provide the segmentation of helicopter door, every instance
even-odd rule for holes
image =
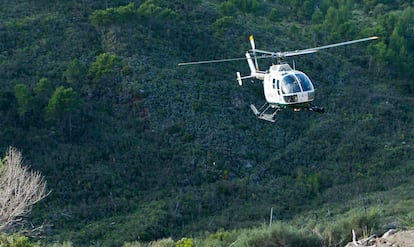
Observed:
[[[280,102],[279,101],[280,96],[278,94],[277,84],[277,80],[276,77],[275,77],[270,74],[266,74],[264,79],[264,83],[263,84],[265,97],[267,102],[274,103]]]

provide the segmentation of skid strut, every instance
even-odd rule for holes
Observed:
[[[251,103],[250,107],[256,116],[260,119],[266,120],[271,122],[275,122],[275,116],[277,113],[277,112],[281,111],[281,107],[279,106],[271,105],[267,103],[264,103],[259,109],[259,110],[252,104]]]
[[[276,121],[275,117],[278,112],[287,107],[283,106],[277,105],[266,103],[265,102],[258,110],[255,106],[255,105],[251,104],[250,107],[254,114],[260,119],[266,120],[267,121],[274,122]],[[304,109],[315,112],[320,113],[324,113],[325,111],[326,110],[322,107],[318,107],[313,105],[307,105],[309,106],[304,106],[296,108],[293,108],[294,111],[300,111]]]

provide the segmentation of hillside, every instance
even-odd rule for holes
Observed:
[[[162,0],[130,1],[4,1],[0,5],[0,151],[12,146],[19,148],[30,165],[44,174],[53,193],[33,210],[33,225],[44,223],[49,226],[43,234],[45,242],[70,240],[76,246],[100,245],[115,246],[138,240],[144,242],[170,237],[177,238],[257,226],[268,220],[271,207],[275,220],[300,226],[308,223],[312,212],[326,220],[326,210],[344,214],[377,205],[377,196],[398,191],[395,201],[408,201],[414,173],[412,124],[414,100],[413,73],[414,57],[413,8],[410,1],[366,1],[363,5],[356,1],[305,1],[209,0],[166,1]],[[249,73],[245,61],[201,66],[179,67],[178,62],[243,56],[250,47],[248,38],[252,33],[259,49],[275,51],[295,50],[376,35],[380,37],[378,41],[331,49],[295,58],[296,67],[308,74],[317,88],[315,103],[328,109],[323,115],[306,112],[281,112],[274,124],[259,120],[251,112],[249,104],[261,105],[264,99],[260,82],[238,86],[235,72]],[[409,213],[397,210],[395,218],[387,211],[388,221],[379,223],[374,227],[380,229]],[[342,209],[347,203],[367,196],[375,199]],[[271,60],[260,60],[263,69],[271,64]],[[412,219],[398,224],[413,225]],[[381,198],[386,205],[389,195]]]

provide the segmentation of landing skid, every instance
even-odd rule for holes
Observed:
[[[256,116],[260,119],[272,122],[275,122],[275,116],[277,113],[278,112],[282,110],[282,106],[272,105],[265,103],[259,109],[259,110],[252,104],[251,103],[250,107]]]
[[[258,110],[255,106],[255,105],[251,104],[250,107],[254,114],[260,119],[272,122],[276,121],[275,117],[278,112],[285,108],[286,108],[286,106],[274,105],[268,104],[270,103],[264,103]],[[299,111],[303,109],[308,109],[306,110],[311,111],[319,113],[323,113],[325,112],[325,108],[312,105],[310,105],[306,107],[303,106],[298,108],[294,108],[294,111]]]

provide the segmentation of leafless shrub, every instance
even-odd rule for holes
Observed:
[[[7,232],[24,225],[28,215],[31,213],[32,206],[44,198],[49,194],[46,187],[46,182],[43,176],[38,172],[29,170],[29,168],[23,165],[23,160],[21,152],[14,147],[10,147],[7,152],[5,157],[0,164],[0,232]]]

